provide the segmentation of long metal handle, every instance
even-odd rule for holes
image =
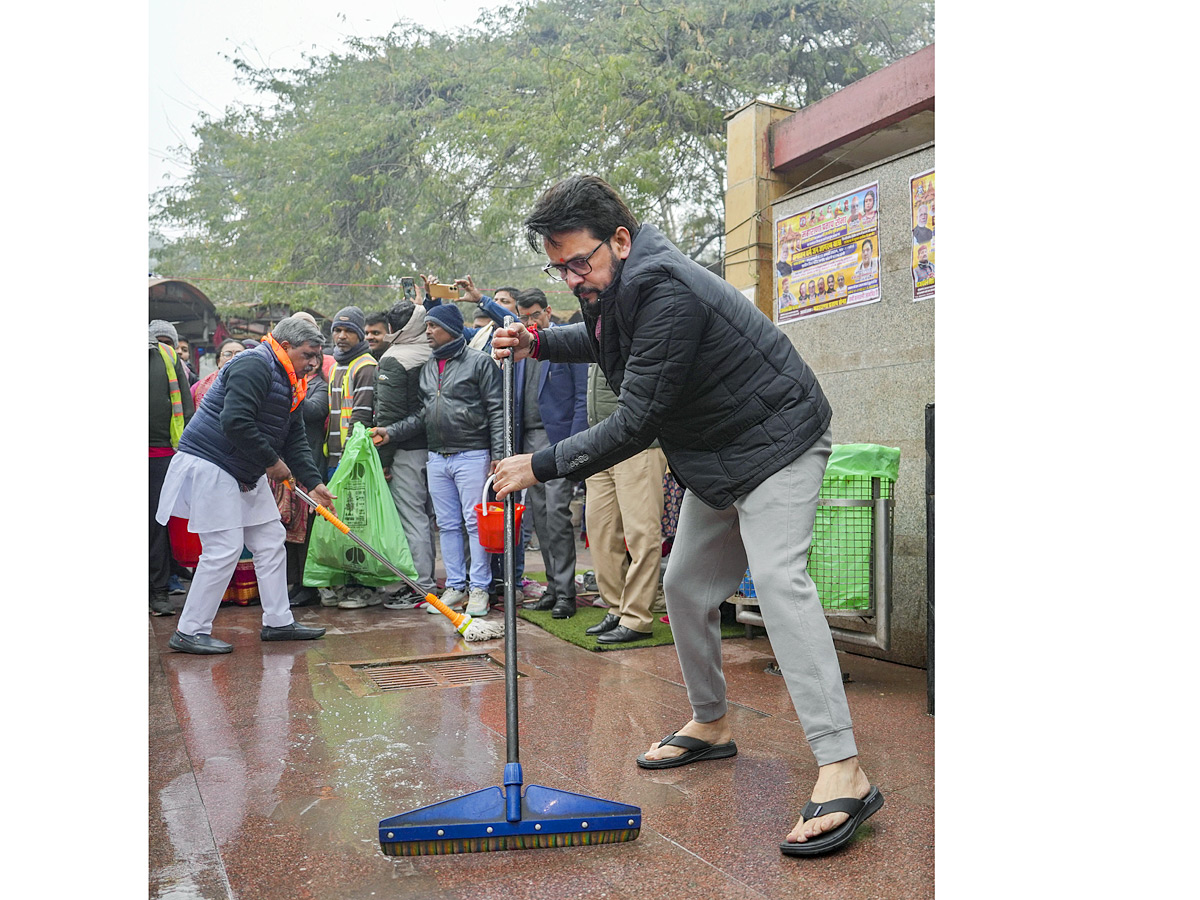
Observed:
[[[303,491],[295,481],[288,482],[295,493],[299,496],[332,525],[352,540],[405,582],[416,594],[424,596],[425,601],[434,606],[454,624],[457,629],[468,617],[449,608],[434,593],[426,593],[410,578],[390,561],[384,557],[357,535],[332,512],[316,502],[313,498]]]
[[[507,763],[519,763],[519,734],[517,684],[517,668],[515,579],[516,575],[515,493],[509,493],[504,500],[504,531],[505,537],[504,564],[505,671]],[[504,429],[503,438],[505,458],[515,454],[515,376],[512,352],[502,360]],[[513,317],[505,316],[505,328],[515,322]]]

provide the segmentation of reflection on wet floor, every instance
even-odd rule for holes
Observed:
[[[723,647],[738,757],[673,769],[646,772],[633,765],[635,755],[688,720],[689,709],[672,646],[594,653],[558,640],[526,622],[518,625],[520,751],[526,782],[642,807],[643,833],[633,842],[585,847],[399,859],[379,852],[378,820],[501,782],[506,756],[504,682],[385,691],[356,689],[342,675],[354,663],[489,653],[502,660],[502,641],[467,645],[444,620],[417,611],[300,609],[300,622],[331,626],[323,641],[264,645],[257,636],[259,608],[221,609],[213,633],[236,646],[229,656],[198,657],[168,651],[172,619],[151,619],[150,892],[151,898],[461,898],[663,897],[690,898],[932,897],[933,869],[933,720],[925,714],[925,672],[842,653],[863,761],[888,802],[844,852],[815,862],[783,858],[776,845],[795,821],[816,773],[781,679],[764,671],[774,661],[766,638],[726,640]]]

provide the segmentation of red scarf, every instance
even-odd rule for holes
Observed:
[[[307,391],[307,378],[298,379],[295,372],[294,367],[287,353],[271,334],[267,334],[263,339],[270,347],[284,368],[289,378],[293,393],[293,398],[290,411],[294,411],[304,399]]]

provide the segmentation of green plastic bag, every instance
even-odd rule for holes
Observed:
[[[828,610],[867,610],[871,604],[872,539],[874,514],[872,506],[819,505],[816,512],[812,543],[809,554],[808,570],[817,588],[823,607]],[[823,482],[821,497],[868,500],[870,496],[870,480],[875,477],[894,485],[897,479],[901,450],[874,444],[845,444],[833,446]]]
[[[874,444],[860,444],[836,445],[832,447],[825,475],[825,479],[865,478],[880,477],[893,483],[897,481],[900,455],[900,449]]]
[[[335,514],[357,536],[415,581],[417,576],[403,528],[370,433],[361,423],[355,423],[336,471],[327,486],[335,498]],[[351,577],[359,584],[375,587],[396,583],[400,578],[354,541],[318,515],[315,519],[302,581],[305,586],[324,587],[347,584]]]

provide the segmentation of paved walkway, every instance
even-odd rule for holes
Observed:
[[[421,611],[299,609],[297,620],[329,628],[323,641],[266,644],[259,641],[260,607],[222,607],[213,632],[236,646],[227,656],[200,657],[174,653],[165,646],[177,618],[149,619],[150,742],[149,897],[319,900],[396,897],[436,900],[593,900],[793,900],[797,898],[911,900],[933,896],[933,719],[927,715],[925,671],[840,653],[864,765],[887,801],[840,854],[811,860],[784,858],[776,848],[797,817],[815,778],[815,768],[780,677],[765,671],[774,659],[766,637],[726,640],[723,649],[738,757],[654,772],[636,768],[633,757],[690,718],[673,646],[596,653],[565,643],[524,621],[518,624],[520,751],[526,782],[638,805],[644,817],[637,841],[611,845],[395,859],[380,853],[376,829],[379,819],[502,782],[506,752],[504,682],[499,680],[464,686],[432,686],[380,692],[360,665],[483,655],[503,660],[503,641],[468,644],[444,620]]]

